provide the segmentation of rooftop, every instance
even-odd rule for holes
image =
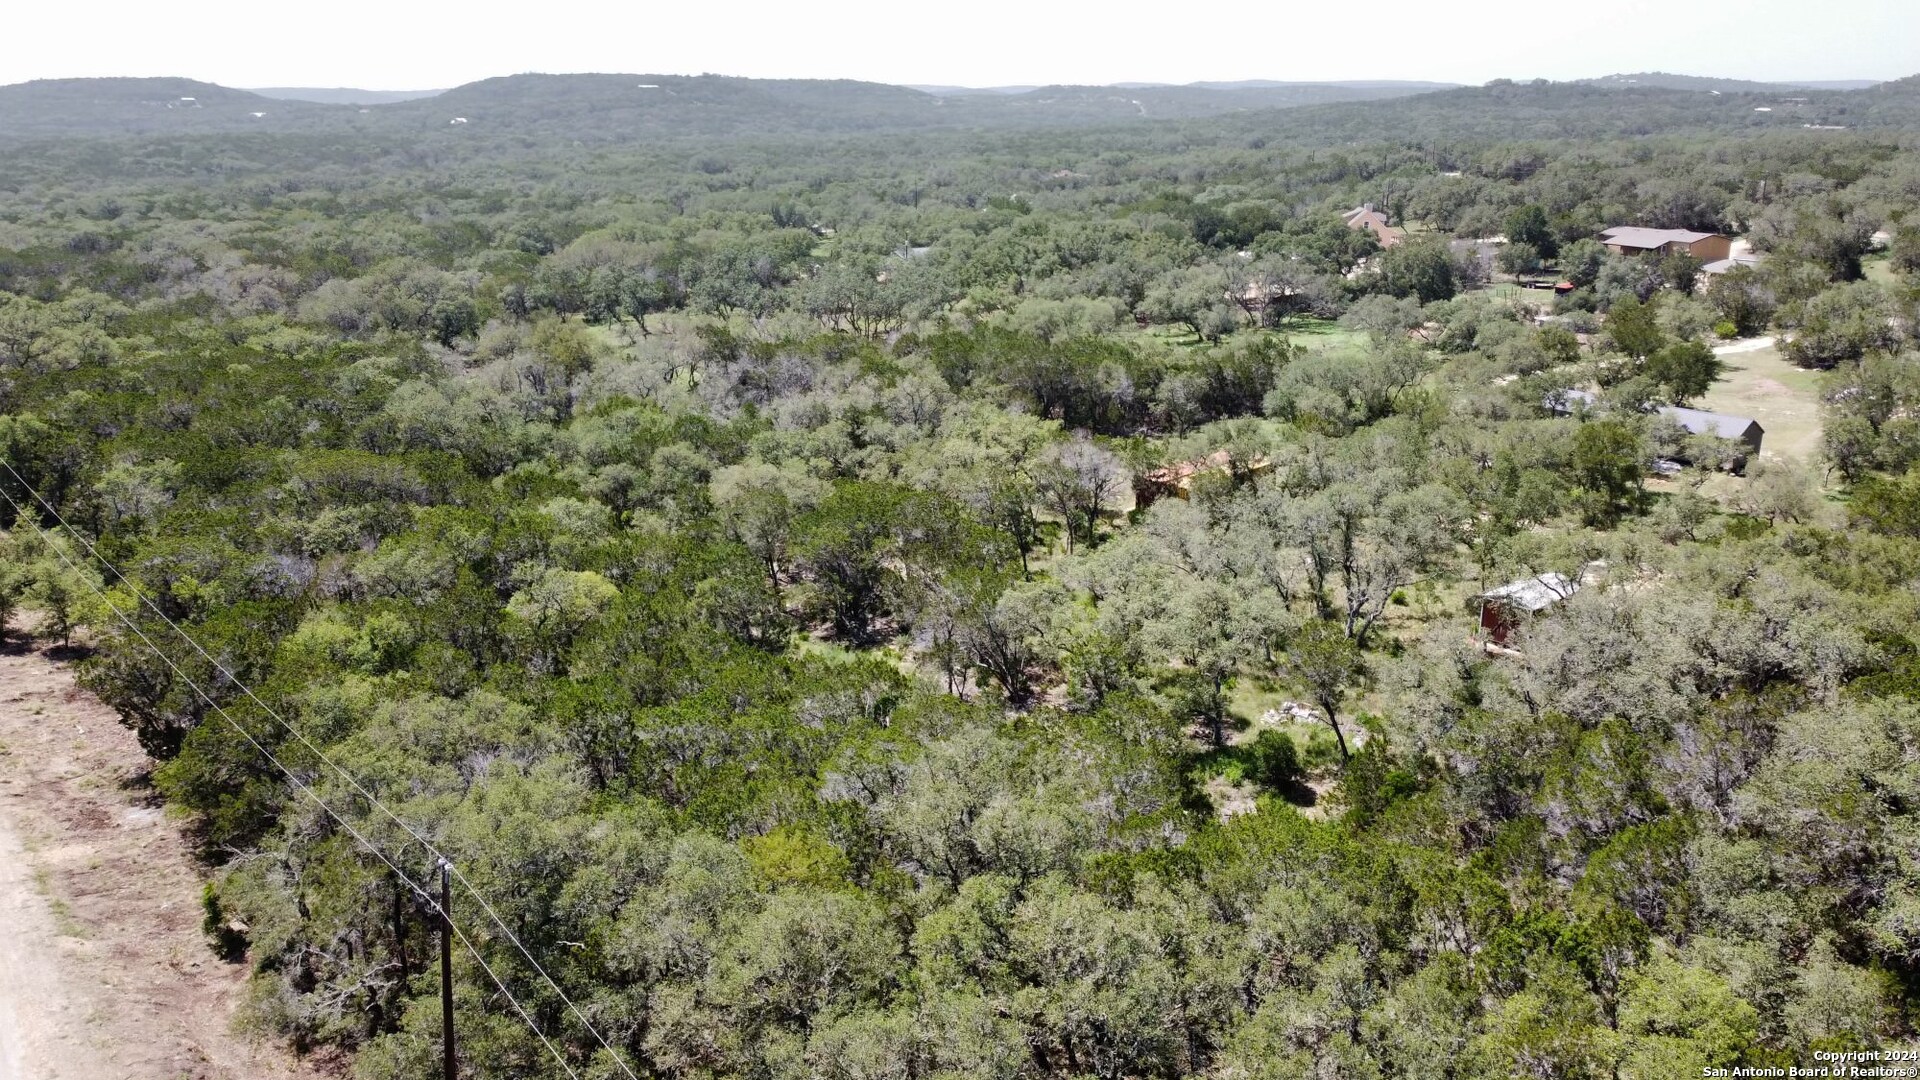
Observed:
[[[1692,434],[1711,434],[1721,438],[1737,439],[1758,422],[1750,418],[1679,407],[1664,407],[1659,410],[1660,415],[1674,420]]]
[[[1691,244],[1719,234],[1681,230],[1648,228],[1632,226],[1610,228],[1599,235],[1605,243],[1628,247],[1654,249],[1673,243]]]
[[[1560,573],[1551,571],[1533,577],[1512,582],[1483,594],[1482,600],[1495,601],[1530,612],[1538,612],[1568,598],[1580,590],[1580,583],[1568,579]]]

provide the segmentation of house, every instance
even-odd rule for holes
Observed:
[[[1732,239],[1722,234],[1668,229],[1657,229],[1632,226],[1610,228],[1599,235],[1599,241],[1615,254],[1688,254],[1704,263],[1727,259],[1731,254]]]
[[[1170,496],[1184,500],[1190,499],[1195,478],[1207,474],[1225,474],[1232,468],[1233,459],[1226,450],[1219,450],[1203,459],[1177,463],[1148,471],[1135,477],[1134,484],[1136,508],[1143,509],[1162,498]],[[1255,456],[1244,463],[1245,469],[1254,477],[1272,471],[1273,463],[1265,457]]]
[[[1504,646],[1512,632],[1526,619],[1562,602],[1579,591],[1580,582],[1567,579],[1564,575],[1552,571],[1529,578],[1518,580],[1489,591],[1477,598],[1480,609],[1480,629],[1491,644]]]
[[[1375,208],[1373,203],[1367,203],[1343,214],[1343,220],[1349,229],[1366,229],[1373,232],[1382,248],[1392,247],[1404,241],[1405,230],[1389,225],[1386,215]]]

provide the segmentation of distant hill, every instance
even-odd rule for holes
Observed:
[[[916,88],[847,80],[757,80],[708,75],[532,74],[485,79],[436,94],[367,104],[303,101],[180,79],[55,80],[0,86],[0,138],[142,134],[356,134],[410,140],[434,136],[465,141],[496,139],[614,144],[667,138],[1062,129],[1219,119],[1257,140],[1282,138],[1308,143],[1383,139],[1419,141],[1448,134],[1503,139],[1557,138],[1776,128],[1920,127],[1920,93],[1912,79],[1846,92],[1683,76],[1617,76],[1574,83],[1496,81],[1485,86],[1435,89],[1429,83],[1253,83],[1180,86],[1058,86],[936,93]]]
[[[1878,84],[1873,80],[1798,81],[1763,82],[1683,75],[1660,72],[1611,75],[1579,81],[1583,84],[1611,88],[1627,88],[1707,91],[1721,93],[1775,92],[1794,89],[1811,89],[1841,91],[1862,90]]]
[[[1001,86],[991,87],[973,87],[942,85],[907,84],[906,88],[916,90],[937,96],[999,95],[1025,93],[1040,88],[1034,85]]]
[[[1737,133],[1766,130],[1843,129],[1920,130],[1920,75],[1864,90],[1840,91],[1762,86],[1760,90],[1708,92],[1641,86],[1601,86],[1589,81],[1568,83],[1496,81],[1485,86],[1447,90],[1381,102],[1341,103],[1253,115],[1243,128],[1251,138],[1317,143],[1364,140],[1422,142],[1433,140],[1481,139],[1511,141]]]
[[[218,133],[269,127],[279,130],[324,127],[330,107],[310,103],[283,101],[213,84],[178,78],[110,78],[96,79],[41,80],[0,87],[0,135]]]
[[[434,97],[445,92],[441,90],[368,90],[353,88],[252,88],[248,92],[272,99],[356,106],[383,104]]]
[[[1183,84],[1148,82],[1124,82],[1080,88],[1094,90],[1191,89],[1219,91],[1313,89],[1316,94],[1328,91],[1357,91],[1353,99],[1368,99],[1381,90],[1408,94],[1453,88],[1462,84],[1400,80],[1359,80],[1315,82],[1271,80],[1242,80]],[[1022,94],[1048,88],[1034,85],[979,87],[914,84],[908,88],[940,96],[1001,95]]]
[[[1049,86],[1002,98],[992,106],[978,106],[983,116],[995,107],[1008,115],[1033,120],[1068,116],[1119,120],[1129,116],[1178,119],[1269,109],[1404,97],[1433,89],[1429,86],[1370,86],[1303,83],[1275,83],[1232,88],[1198,86]]]
[[[71,134],[278,132],[353,130],[409,135],[460,127],[470,132],[547,133],[590,142],[666,136],[1066,127],[1208,116],[1406,95],[1430,88],[1430,84],[1353,84],[1274,83],[1216,87],[1010,87],[981,90],[942,87],[929,90],[852,80],[758,80],[709,75],[581,74],[525,74],[486,79],[437,93],[298,89],[238,90],[185,80],[151,79],[59,80],[0,87],[0,136]]]
[[[1229,90],[1293,88],[1310,86],[1362,91],[1399,91],[1409,94],[1456,88],[1463,84],[1438,82],[1398,80],[1346,80],[1315,82],[1261,80],[1244,80],[1229,82],[1197,82],[1186,85],[1200,89]]]
[[[1660,72],[1643,72],[1627,74],[1616,74],[1577,81],[1583,85],[1614,89],[1648,89],[1716,92],[1720,94],[1777,91],[1787,88],[1786,84],[1683,75]]]
[[[378,114],[391,125],[443,127],[460,118],[476,129],[562,130],[585,140],[618,140],[631,137],[685,134],[724,135],[758,132],[845,132],[942,126],[943,99],[903,87],[846,80],[755,80],[711,75],[689,76],[614,74],[524,74],[488,79],[456,87],[435,97],[379,107]]]

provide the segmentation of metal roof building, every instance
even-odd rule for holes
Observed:
[[[1481,629],[1494,644],[1503,645],[1520,620],[1542,611],[1569,598],[1580,590],[1581,584],[1557,572],[1550,572],[1519,580],[1489,591],[1479,596]]]
[[[1659,415],[1673,420],[1691,434],[1706,435],[1743,442],[1756,454],[1760,450],[1764,430],[1755,419],[1680,407],[1664,407],[1658,410]]]

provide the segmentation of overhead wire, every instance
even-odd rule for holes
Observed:
[[[98,562],[220,674],[369,803],[425,849],[435,860],[449,865],[452,874],[492,922],[602,1048],[607,1051],[630,1080],[639,1078],[513,931],[452,859],[373,794],[353,775],[327,757],[325,753],[222,664],[137,587],[50,503],[6,461],[0,458],[0,466]]]
[[[0,487],[0,495],[15,512],[16,520],[27,521],[61,560],[115,616],[238,734],[286,777],[291,785],[320,808],[429,906],[473,958],[569,1077],[578,1080],[578,1076],[565,1057],[533,1020],[531,1016],[465,933],[428,891],[416,882],[377,846],[372,843],[347,817],[336,810],[237,721],[143,631],[78,565],[44,527],[32,520],[5,489]],[[34,490],[22,481],[9,464],[0,461],[30,493]],[[458,872],[451,862],[442,858],[442,862],[457,877]],[[44,507],[45,503],[35,492],[34,496]],[[221,669],[231,681],[233,676]],[[82,546],[92,547],[81,540]]]

